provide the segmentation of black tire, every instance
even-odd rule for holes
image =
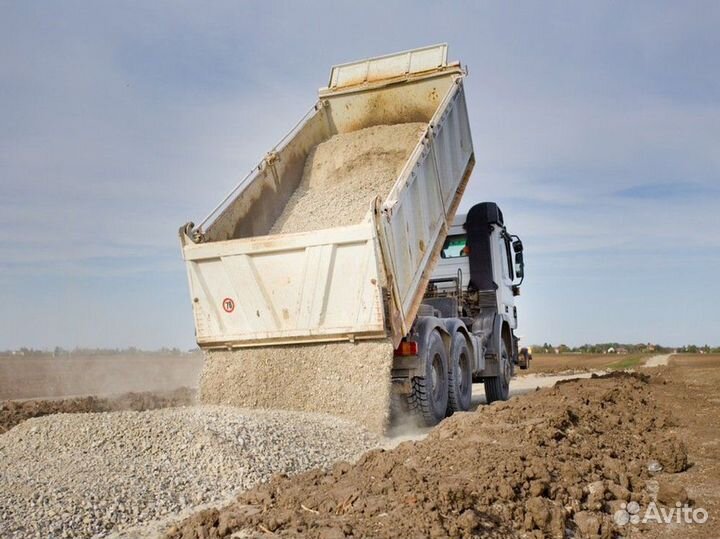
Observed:
[[[484,379],[484,385],[487,403],[489,404],[496,401],[505,401],[509,399],[509,385],[513,372],[512,364],[505,341],[501,339],[500,349],[499,376]]]
[[[446,415],[448,404],[448,366],[447,353],[441,335],[437,330],[433,330],[428,339],[428,344],[424,353],[425,376],[412,378],[412,390],[408,398],[408,408],[427,426],[433,426],[439,423]]]
[[[455,412],[470,410],[472,395],[472,357],[465,336],[459,332],[454,335],[451,350],[449,361],[448,380],[448,416]]]
[[[531,357],[529,353],[527,348],[524,347],[519,350],[518,366],[524,370],[529,368]]]

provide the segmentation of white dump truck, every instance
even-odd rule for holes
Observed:
[[[206,351],[240,352],[238,362],[248,357],[248,349],[286,349],[328,343],[390,341],[394,350],[391,369],[355,386],[382,385],[404,406],[431,426],[453,412],[470,408],[472,381],[484,381],[488,401],[508,399],[508,385],[518,358],[516,338],[517,312],[514,303],[523,274],[522,242],[507,232],[501,210],[493,203],[475,204],[465,217],[455,215],[475,162],[463,84],[466,74],[459,62],[449,63],[445,44],[334,66],[312,109],[199,226],[189,222],[180,229],[183,257],[186,262],[198,345]],[[389,192],[379,192],[368,200],[363,218],[353,223],[291,233],[272,233],[273,226],[295,198],[314,148],[334,137],[369,128],[421,122],[421,132],[399,172],[392,176]],[[293,385],[293,380],[274,377],[277,383]],[[354,380],[346,380],[344,391],[351,391]],[[334,373],[340,384],[344,374]],[[301,408],[316,409],[305,402]],[[342,173],[334,181],[343,182]]]

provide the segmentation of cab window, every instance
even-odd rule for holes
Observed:
[[[441,252],[441,258],[446,259],[463,257],[467,256],[467,252],[465,248],[467,243],[467,237],[464,233],[460,235],[453,235],[447,237]]]

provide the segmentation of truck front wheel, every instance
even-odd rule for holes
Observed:
[[[512,365],[505,341],[501,340],[500,346],[499,363],[499,372],[498,376],[484,379],[484,385],[487,403],[489,404],[495,401],[506,401],[509,397],[509,386],[512,375]]]
[[[448,364],[447,353],[441,335],[437,330],[433,330],[428,339],[428,345],[424,354],[424,376],[416,376],[412,378],[412,391],[408,398],[410,411],[415,412],[426,426],[434,426],[445,417],[448,406]]]

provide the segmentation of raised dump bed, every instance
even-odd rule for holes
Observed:
[[[254,170],[199,227],[189,223],[179,230],[187,267],[198,343],[204,350],[387,338],[396,346],[413,324],[431,271],[472,169],[474,158],[463,87],[464,72],[459,63],[447,63],[447,45],[439,45],[332,67],[328,86],[319,90],[319,99],[309,113],[260,163]]]
[[[447,64],[447,46],[441,45],[333,67],[328,86],[320,90],[316,105],[225,200],[197,227],[189,223],[179,231],[189,278],[198,344],[205,350],[206,359],[200,386],[200,399],[207,403],[326,412],[353,419],[378,432],[386,426],[390,404],[393,350],[413,324],[429,277],[473,165],[473,152],[463,89],[464,73],[459,64]]]

